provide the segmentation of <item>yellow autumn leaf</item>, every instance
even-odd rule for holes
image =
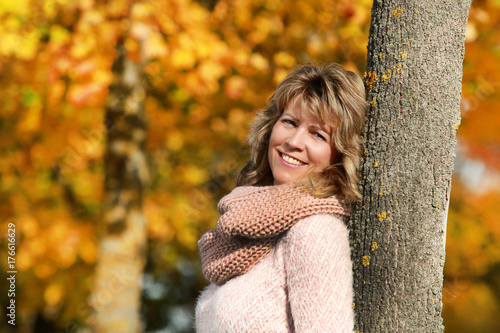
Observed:
[[[195,250],[197,248],[197,244],[198,236],[197,232],[191,228],[184,226],[184,227],[178,230],[176,234],[176,238],[182,245],[191,250]],[[184,219],[182,218],[183,223],[185,223]]]
[[[259,71],[261,71],[266,72],[269,68],[269,64],[268,60],[259,53],[255,53],[250,56],[249,61],[250,65],[252,66]]]
[[[112,73],[109,70],[105,69],[98,69],[93,72],[92,73],[92,81],[99,83],[101,85],[105,86],[109,86],[109,84],[111,84],[113,77]]]
[[[130,9],[130,3],[127,1],[118,1],[114,0],[116,1],[109,1],[106,5],[106,11],[110,14],[107,14],[111,17],[125,17],[129,15]],[[88,0],[92,5],[94,1],[90,0]]]
[[[47,98],[47,102],[50,107],[48,109],[48,113],[57,112],[57,109],[53,107],[58,104],[61,100],[65,91],[65,84],[63,81],[59,80],[57,81],[52,83],[48,88],[49,89]]]
[[[185,76],[184,84],[186,88],[191,95],[199,95],[197,96],[212,94],[218,91],[219,87],[218,81],[210,80],[203,80],[201,76],[196,72],[188,72]]]
[[[183,175],[184,180],[189,184],[194,186],[199,185],[206,181],[208,179],[208,175],[205,169],[202,169],[197,167],[193,165],[189,165],[183,167],[181,172],[179,173]]]
[[[236,66],[240,67],[241,66],[248,63],[249,61],[250,56],[248,51],[242,48],[240,48],[231,53],[233,57]]]
[[[276,65],[285,67],[289,68],[295,65],[296,61],[294,57],[294,56],[287,52],[283,51],[276,53],[273,57],[273,61]]]
[[[360,74],[358,69],[355,63],[351,62],[352,61],[347,61],[342,64],[345,70],[353,71],[354,72]]]
[[[144,203],[144,213],[147,219],[148,236],[152,238],[159,238],[165,241],[171,240],[173,236],[173,231],[169,224],[166,216],[163,212],[161,207],[155,202],[149,200]]]
[[[308,55],[314,56],[318,55],[322,50],[324,46],[324,43],[320,40],[318,36],[314,35],[313,35],[308,38],[306,47]]]
[[[295,11],[301,15],[303,17],[307,18],[311,18],[316,17],[315,12],[316,14],[316,11],[314,7],[314,2],[308,1],[301,1],[296,3],[296,6]]]
[[[15,16],[9,15],[2,20],[2,24],[1,27],[7,31],[13,32],[20,33],[20,31],[23,26],[23,21],[18,19]]]
[[[225,81],[224,90],[225,93],[228,98],[237,100],[241,97],[244,91],[247,87],[247,81],[244,77],[236,75],[237,76],[232,76]]]
[[[226,44],[220,40],[220,38],[214,34],[205,31],[196,32],[196,38],[195,40],[196,46],[195,50],[197,58],[202,59],[217,59],[229,51]]]
[[[182,32],[178,34],[177,38],[177,42],[181,49],[192,50],[193,50],[197,47],[196,43],[193,39],[197,36],[192,36],[190,33],[186,32]]]
[[[102,11],[94,9],[90,9],[85,11],[81,19],[80,24],[82,24],[90,26],[98,26],[102,24],[104,22],[105,18]]]
[[[55,266],[53,264],[46,261],[38,261],[34,267],[34,272],[37,277],[41,279],[45,279],[53,275],[57,270]]]
[[[173,69],[181,70],[182,69],[192,69],[196,63],[196,59],[193,52],[190,50],[185,49],[181,49],[175,48],[177,49],[173,49],[171,54],[170,61],[170,65],[171,65]]]
[[[179,26],[178,25],[171,16],[172,15],[167,15],[164,13],[158,13],[158,21],[161,31],[168,35],[173,35],[177,34],[179,30]]]
[[[225,73],[225,67],[220,64],[216,62],[204,62],[199,66],[198,71],[200,78],[206,82],[211,82],[218,81]]]
[[[98,198],[102,189],[94,185],[102,180],[91,172],[84,170],[78,178],[74,180],[75,194],[82,199],[86,201],[90,201],[94,198]],[[103,150],[99,149],[100,143],[98,142],[94,143],[89,143],[89,149],[95,149],[94,146],[98,149],[102,152]],[[96,159],[102,156],[98,154],[93,157]],[[92,153],[90,151],[87,156],[92,157]]]
[[[242,2],[239,7],[239,10],[235,11],[234,16],[234,20],[236,25],[242,27],[246,27],[251,26],[251,22],[253,18],[252,12],[251,11],[251,7],[249,2]]]
[[[280,82],[285,78],[288,73],[288,71],[283,68],[276,68],[274,72],[273,81],[276,83],[274,84],[279,84],[279,82]]]
[[[225,132],[227,129],[227,124],[223,119],[219,118],[214,118],[211,123],[211,129],[215,132]]]
[[[12,56],[17,48],[22,42],[22,38],[21,37],[18,33],[14,33],[5,31],[1,31],[4,29],[0,29],[0,33],[2,34],[2,38],[0,38],[0,55],[8,56]]]
[[[184,145],[184,139],[183,135],[179,130],[175,129],[171,129],[167,134],[166,143],[168,149],[172,151],[178,151],[182,149]]]
[[[186,8],[184,12],[181,14],[187,14],[187,19],[192,22],[195,22],[199,24],[202,24],[206,22],[208,15],[208,14],[207,10],[202,7],[195,2],[190,2],[186,1],[185,3],[189,5],[189,8]]]
[[[0,0],[0,14],[6,14],[4,13],[14,14],[21,17],[26,16],[28,15],[30,10],[31,10],[30,0],[18,0],[14,1],[10,0]]]
[[[52,17],[56,14],[57,6],[58,5],[62,3],[68,1],[66,0],[44,0],[42,5],[42,9],[45,17]]]
[[[339,29],[339,36],[342,38],[346,39],[355,37],[361,34],[360,27],[355,25],[346,25]]]
[[[259,44],[265,41],[271,29],[271,20],[267,17],[258,17],[254,22],[254,30],[249,34],[248,38],[249,42],[253,43],[254,44]]]
[[[20,231],[24,236],[25,237],[30,238],[34,236],[39,232],[40,228],[39,229],[39,224],[35,217],[31,215],[26,215],[20,219],[18,224]]]
[[[94,36],[86,34],[77,34],[73,39],[73,44],[70,50],[70,54],[73,58],[77,59],[81,59],[87,57],[91,51],[95,50],[97,46]]]
[[[146,40],[148,37],[152,32],[153,27],[151,25],[144,22],[136,22],[138,21],[131,23],[130,33],[130,37],[139,41]]]
[[[35,254],[31,251],[29,246],[21,246],[17,252],[16,255],[16,266],[19,271],[25,271],[30,268],[32,268],[35,262]]]
[[[84,11],[87,10],[91,9],[94,5],[94,1],[96,0],[79,0],[77,3],[79,9],[84,10]],[[68,0],[54,0],[61,4],[68,3]]]
[[[27,33],[23,33],[21,40],[21,43],[17,46],[16,51],[16,55],[21,59],[26,60],[30,60],[34,58],[37,53],[38,45],[40,38],[40,34],[38,30],[33,30]]]
[[[52,306],[56,305],[61,301],[65,291],[65,289],[61,284],[57,283],[52,283],[45,289],[44,294],[44,299],[47,304]]]
[[[93,263],[96,261],[97,255],[97,246],[94,241],[91,240],[87,238],[83,238],[80,242],[79,246],[78,248],[80,257],[86,262],[89,263]]]
[[[478,31],[474,22],[468,22],[466,26],[466,28],[465,41],[471,43],[469,42],[473,42],[478,36]]]
[[[139,49],[139,42],[136,40],[131,38],[127,38],[125,41],[124,45],[126,50],[131,53],[134,53],[138,51]]]
[[[148,19],[148,18],[152,13],[153,15],[154,9],[153,4],[145,2],[134,2],[131,9],[131,15],[130,13],[131,18],[139,20],[144,19]]]
[[[207,119],[210,114],[209,110],[206,106],[198,104],[195,104],[191,106],[189,111],[190,119],[191,120],[197,123],[201,122],[206,119]]]
[[[158,57],[158,58],[167,56],[168,52],[168,47],[160,33],[155,32],[151,32],[149,36],[145,42],[143,47],[145,56],[149,59]]]
[[[47,238],[45,233],[44,232],[42,237],[35,237],[31,239],[30,240],[26,245],[26,249],[23,248],[23,251],[27,251],[28,254],[36,258],[44,256],[48,251],[47,250],[47,244],[48,246]]]
[[[76,106],[82,106],[86,103],[90,101],[92,97],[94,97],[99,93],[108,88],[101,85],[96,82],[90,82],[82,84],[75,84],[71,85],[68,91],[67,96],[67,101]]]
[[[38,130],[40,126],[41,116],[41,108],[39,105],[35,105],[26,110],[24,117],[20,119],[22,120],[17,124],[17,130],[22,133],[25,132],[32,132]]]
[[[239,131],[242,126],[247,126],[248,120],[249,120],[246,113],[245,113],[243,109],[239,108],[234,108],[229,111],[228,118],[228,123],[230,127],[235,127]]]
[[[76,259],[76,248],[73,244],[63,243],[58,246],[57,248],[52,251],[53,255],[53,259],[55,263],[57,263],[58,267],[65,269],[69,267],[75,263]]]
[[[57,220],[52,221],[51,226],[47,232],[50,238],[50,242],[51,244],[55,244],[59,243],[64,240],[67,236],[69,231],[70,231],[69,221],[67,221],[63,219],[57,219]]]

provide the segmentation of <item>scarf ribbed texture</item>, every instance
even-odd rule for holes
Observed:
[[[260,187],[246,186],[237,187],[220,201],[217,209],[221,215],[216,224],[216,229],[209,231],[202,236],[198,243],[202,264],[202,272],[206,279],[217,284],[221,284],[234,277],[245,273],[251,269],[257,262],[269,252],[281,236],[297,222],[305,217],[316,214],[327,213],[348,216],[349,213],[343,201],[335,196],[324,198],[317,198],[312,195],[301,190],[290,184]]]

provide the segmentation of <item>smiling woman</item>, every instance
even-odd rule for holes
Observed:
[[[324,66],[305,65],[298,68],[287,76],[278,86],[265,109],[258,113],[252,125],[248,138],[251,150],[250,159],[238,176],[237,186],[247,185],[272,185],[275,181],[271,168],[272,164],[269,153],[271,136],[274,126],[288,113],[300,113],[302,117],[307,116],[308,120],[318,122],[311,130],[318,129],[316,135],[323,135],[332,148],[332,159],[327,167],[314,173],[306,172],[302,176],[301,183],[319,197],[327,197],[334,194],[339,195],[349,203],[360,199],[358,188],[358,171],[361,148],[361,140],[360,135],[365,118],[367,106],[364,86],[362,80],[356,73],[345,70],[335,63]]]
[[[332,157],[337,155],[331,144],[331,136],[332,129],[320,119],[303,108],[300,102],[300,95],[290,102],[279,119],[274,126],[270,138],[268,156],[269,162],[275,185],[291,182],[309,174],[321,172],[332,163]]]
[[[219,202],[218,208],[221,215],[215,229],[204,234],[199,242],[203,274],[211,283],[202,293],[196,306],[196,328],[198,332],[347,332],[353,331],[352,286],[352,268],[346,223],[351,204],[360,198],[358,190],[358,166],[361,148],[360,134],[366,111],[365,91],[361,78],[355,73],[343,70],[340,66],[332,64],[325,66],[304,65],[291,72],[278,86],[265,109],[257,115],[249,134],[251,150],[250,160],[240,173],[236,188]]]

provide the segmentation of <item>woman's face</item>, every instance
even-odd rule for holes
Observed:
[[[283,113],[274,126],[271,133],[268,152],[268,157],[275,185],[296,181],[307,174],[320,172],[331,164],[332,159],[336,156],[336,152],[332,146],[331,137],[331,128],[320,119],[302,109],[299,96],[296,97],[288,104]]]

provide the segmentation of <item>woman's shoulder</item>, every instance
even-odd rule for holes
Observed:
[[[335,214],[315,214],[303,218],[293,225],[290,229],[290,233],[310,233],[317,234],[318,232],[339,231],[347,231],[347,220],[344,216]]]
[[[292,226],[285,237],[289,239],[308,238],[321,239],[325,237],[330,238],[334,235],[344,235],[348,236],[349,231],[348,231],[345,217],[337,214],[315,214],[306,217],[300,220]]]

